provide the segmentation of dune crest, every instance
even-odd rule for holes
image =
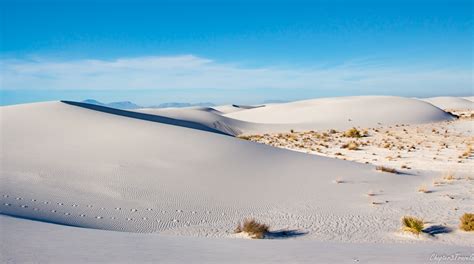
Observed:
[[[353,126],[363,126],[367,127],[380,125],[401,124],[410,124],[434,122],[453,119],[452,116],[428,103],[419,100],[399,97],[387,96],[358,96],[354,97],[347,97],[325,98],[300,101],[271,105],[261,108],[251,109],[244,111],[230,113],[225,116],[243,121],[270,124],[290,124],[297,128],[301,126],[305,128],[345,128]]]

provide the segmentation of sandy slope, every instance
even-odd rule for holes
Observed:
[[[225,135],[203,123],[191,121],[209,117],[200,113],[214,113],[210,111],[197,113],[180,113],[182,119],[133,112],[96,110],[58,102],[50,102],[4,107],[0,108],[1,124],[0,213],[52,223],[99,229],[138,232],[158,232],[171,235],[230,237],[237,222],[248,216],[253,216],[270,224],[276,237],[282,229],[294,230],[293,239],[347,242],[415,243],[420,242],[450,244],[456,246],[474,245],[474,237],[456,229],[460,213],[474,211],[472,192],[472,182],[456,182],[445,187],[444,191],[463,194],[457,199],[448,199],[443,195],[421,195],[414,190],[423,183],[439,177],[436,173],[426,172],[399,174],[382,173],[375,171],[373,166],[279,149]],[[390,122],[425,122],[446,119],[451,117],[425,102],[396,99],[400,108],[419,111],[424,115],[414,114],[398,118],[384,111]],[[408,214],[423,217],[431,226],[442,225],[451,230],[430,237],[414,238],[398,234],[400,217]],[[189,247],[187,240],[177,240],[177,242]],[[239,112],[262,111],[258,109],[248,109]],[[376,192],[376,196],[368,196],[368,192]],[[369,121],[374,122],[378,119],[372,116]]]
[[[185,120],[195,122],[206,126],[212,129],[215,129],[229,135],[235,136],[244,133],[259,133],[271,130],[280,130],[275,128],[280,126],[274,126],[261,124],[242,121],[223,116],[221,112],[212,108],[170,108],[166,109],[137,109],[136,112],[151,114],[158,116],[162,116],[181,120]],[[285,128],[281,128],[283,131]]]
[[[474,102],[474,96],[471,96],[467,97],[463,97],[463,98],[472,102]]]
[[[450,115],[435,107],[425,102],[414,99],[386,96],[361,96],[359,97],[341,97],[316,99],[279,104],[272,105],[260,108],[226,114],[225,116],[244,121],[271,124],[292,124],[294,128],[299,130],[336,128],[341,129],[356,126],[368,127],[381,125],[425,123],[452,119]]]
[[[474,110],[474,102],[471,100],[465,98],[457,97],[434,97],[430,98],[422,98],[421,100],[428,102],[439,108],[443,109],[444,110]]]

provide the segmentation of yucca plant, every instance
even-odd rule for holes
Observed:
[[[402,230],[405,231],[410,232],[414,234],[419,235],[422,231],[424,228],[424,224],[423,220],[417,218],[412,216],[404,216],[402,219]]]
[[[247,234],[252,238],[256,239],[260,239],[264,238],[265,234],[269,232],[269,226],[265,224],[261,223],[260,223],[254,219],[245,219],[242,225],[240,222],[235,230],[235,233],[240,233],[242,232]]]

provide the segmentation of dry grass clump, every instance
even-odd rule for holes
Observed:
[[[460,157],[461,158],[469,158],[469,157],[473,151],[473,150],[472,146],[469,145],[466,151],[463,153],[462,154]]]
[[[464,230],[465,231],[474,231],[474,214],[472,213],[464,213],[460,219],[460,229]]]
[[[453,172],[446,172],[443,177],[444,180],[451,181],[456,179]]]
[[[258,239],[263,239],[265,235],[265,234],[269,232],[269,226],[265,224],[261,223],[260,223],[254,219],[245,219],[242,225],[240,222],[235,230],[235,233],[240,233],[242,232],[248,234],[251,238]]]
[[[356,128],[352,128],[343,133],[345,137],[360,138],[362,137],[362,133],[357,129]]]
[[[404,216],[401,221],[402,221],[402,230],[405,231],[410,232],[414,234],[419,235],[422,231],[424,227],[424,223],[423,220],[417,218],[412,216]]]
[[[238,135],[240,136],[236,136],[239,138],[245,140],[249,140],[253,137],[249,135]]]
[[[358,150],[359,148],[359,144],[356,142],[352,141],[348,143],[342,145],[341,148],[347,149],[350,150]]]
[[[425,193],[429,193],[430,192],[423,184],[418,190],[418,192]]]
[[[377,165],[376,170],[384,172],[392,173],[396,174],[399,172],[396,169],[388,167],[382,166],[378,166]]]

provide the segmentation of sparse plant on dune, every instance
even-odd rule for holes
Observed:
[[[466,213],[462,215],[460,219],[460,229],[467,231],[473,232],[474,230],[474,214],[472,213]]]
[[[396,174],[399,172],[396,169],[388,167],[382,166],[378,166],[377,165],[376,170],[384,172],[392,173]]]
[[[456,179],[453,172],[446,172],[443,177],[444,180],[451,181]]]
[[[362,137],[362,133],[359,130],[354,127],[350,129],[345,132],[344,131],[344,135],[345,137],[360,138]]]
[[[350,150],[358,150],[359,148],[359,144],[356,142],[352,141],[348,143],[342,145],[341,148],[347,149]]]
[[[423,184],[418,190],[418,192],[425,193],[429,193],[430,192]]]
[[[338,184],[343,183],[344,183],[344,180],[341,178],[337,178],[334,182]]]
[[[250,140],[252,137],[249,135],[238,135],[240,136],[236,136],[239,138],[245,140]]]
[[[412,216],[404,216],[401,221],[402,221],[402,230],[405,231],[410,232],[414,234],[419,235],[422,231],[424,227],[424,223],[423,220],[417,218]]]
[[[237,227],[234,232],[237,233],[245,233],[251,237],[251,238],[258,239],[263,239],[265,235],[265,234],[269,232],[269,226],[265,224],[261,223],[260,223],[254,219],[250,218],[244,220],[243,224],[239,223]]]

